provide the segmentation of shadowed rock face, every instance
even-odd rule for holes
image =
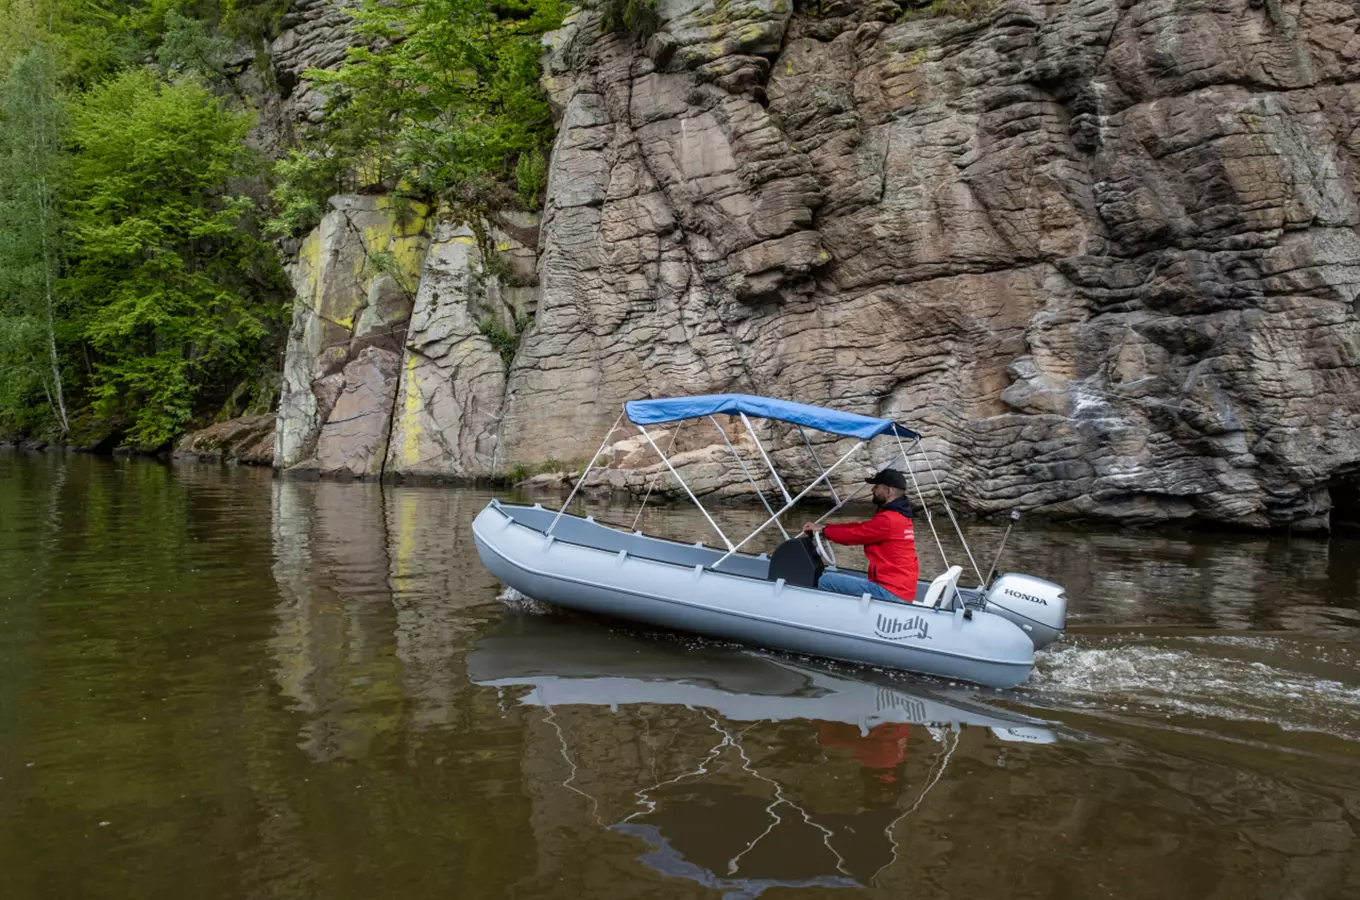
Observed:
[[[201,462],[225,462],[255,465],[272,465],[275,439],[274,432],[277,419],[271,413],[247,415],[218,423],[187,435],[176,444],[174,458]]]
[[[424,428],[458,444],[424,469],[474,475],[483,466],[587,458],[628,398],[740,390],[897,418],[923,431],[932,462],[964,505],[981,512],[1018,508],[1140,522],[1196,518],[1259,526],[1325,527],[1332,487],[1360,472],[1360,202],[1360,3],[1355,0],[1004,0],[965,18],[931,15],[918,3],[764,0],[660,0],[661,29],[644,44],[601,32],[590,11],[554,34],[544,79],[560,119],[538,249],[537,319],[520,344],[499,402],[489,373],[456,385]],[[741,493],[741,471],[721,464],[696,425],[686,457],[711,493]],[[775,428],[776,460],[805,482],[815,475],[799,436]],[[446,332],[444,356],[484,352],[465,323]],[[655,454],[613,479],[644,491]],[[472,395],[480,415],[498,422],[494,435],[465,421]],[[849,447],[821,448],[824,461]]]
[[[269,50],[273,65],[273,79],[282,97],[287,127],[320,122],[324,115],[325,96],[303,76],[308,69],[334,69],[343,62],[356,37],[347,9],[359,6],[358,0],[293,0],[282,21],[282,30],[271,44]]]
[[[1197,516],[1256,524],[1317,522],[1327,509],[1326,481],[1358,462],[1356,294],[1360,293],[1360,142],[1360,4],[1084,0],[1000,4],[972,19],[897,16],[889,4],[825,3],[821,16],[775,1],[738,4],[662,3],[666,25],[642,53],[583,18],[559,40],[548,73],[563,117],[545,220],[538,323],[510,378],[504,454],[523,459],[590,453],[578,433],[604,430],[628,396],[744,389],[891,416],[918,425],[958,495],[979,511],[1017,507],[1145,520]],[[525,426],[530,409],[561,410],[567,398],[584,407],[574,418]]]

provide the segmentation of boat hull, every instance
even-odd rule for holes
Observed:
[[[797,587],[753,576],[762,562],[751,556],[723,563],[747,574],[730,574],[710,568],[722,553],[623,532],[577,517],[563,516],[552,536],[545,535],[547,511],[505,506],[495,500],[474,519],[473,530],[478,553],[488,569],[507,585],[534,599],[562,607],[786,651],[905,670],[997,687],[1010,687],[1024,682],[1033,667],[1033,643],[1017,626],[1002,617],[983,612],[945,611]]]

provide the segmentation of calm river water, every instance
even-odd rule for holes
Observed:
[[[1030,684],[1008,693],[964,688],[591,622],[509,599],[478,562],[467,525],[491,495],[483,491],[281,482],[265,471],[0,452],[0,896],[7,898],[560,898],[711,897],[1360,898],[1360,542],[1331,540],[1102,532],[1029,526],[1011,539],[1010,564],[1065,584],[1074,603],[1068,640],[1042,657]],[[641,527],[690,540],[708,537],[697,513],[648,509]],[[1001,529],[971,528],[989,557]],[[923,572],[938,571],[938,552],[922,541]],[[720,513],[733,526],[758,520],[749,509]],[[600,517],[631,522],[633,509],[592,509]]]

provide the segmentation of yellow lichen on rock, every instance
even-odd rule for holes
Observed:
[[[764,40],[769,36],[770,30],[766,23],[760,22],[752,22],[741,29],[738,34],[737,39],[740,44],[752,44]]]
[[[423,401],[419,389],[417,372],[418,356],[409,353],[406,358],[404,383],[405,385],[400,426],[402,433],[401,455],[403,467],[414,467],[419,461],[419,450],[421,431],[420,420]]]
[[[319,299],[320,273],[322,266],[321,239],[319,229],[309,233],[299,249],[292,280],[294,288],[299,297],[306,299],[306,303],[315,310]]]

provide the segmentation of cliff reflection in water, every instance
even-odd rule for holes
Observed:
[[[462,493],[327,483],[299,483],[284,480],[274,483],[275,576],[280,589],[279,620],[273,645],[280,688],[308,717],[301,743],[314,758],[362,757],[374,735],[399,727],[425,728],[467,725],[456,699],[467,687],[456,660],[482,617],[467,616],[467,606],[485,605],[496,593],[496,581],[477,565],[467,522],[483,502]],[[469,558],[465,566],[448,565],[451,553]]]

